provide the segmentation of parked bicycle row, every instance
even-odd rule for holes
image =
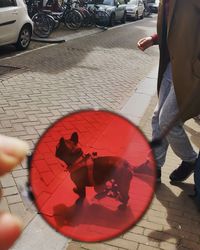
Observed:
[[[64,24],[66,28],[73,30],[77,30],[81,27],[90,27],[95,26],[100,28],[105,29],[109,26],[114,26],[116,22],[126,23],[127,18],[131,19],[136,20],[150,14],[149,9],[145,8],[143,0],[130,0],[128,3],[127,0],[61,0],[63,1],[55,0],[42,1],[40,0],[27,0],[27,6],[29,15],[32,19],[34,23],[34,34],[42,38],[48,38],[52,32],[59,27],[60,23]]]

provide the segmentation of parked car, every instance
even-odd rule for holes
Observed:
[[[89,0],[88,4],[89,6],[92,4],[96,4],[98,5],[100,10],[104,10],[109,14],[110,20],[110,26],[114,26],[115,22],[120,21],[121,23],[125,23],[126,21],[126,0],[99,0],[98,2],[94,0]]]
[[[28,15],[27,8],[25,2],[22,0],[0,0],[0,46],[10,44],[14,44],[18,50],[24,50],[28,48],[31,38],[33,28],[33,24],[31,20]]]
[[[152,13],[158,13],[159,1],[160,0],[147,0],[147,3]]]
[[[144,16],[144,11],[145,9],[144,4],[142,0],[131,0],[127,3],[126,10],[127,14],[127,18],[137,20],[140,18],[142,19]]]

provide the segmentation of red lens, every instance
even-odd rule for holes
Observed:
[[[44,133],[36,147],[31,165],[30,180],[37,207],[45,220],[56,230],[68,237],[82,241],[93,242],[107,240],[117,236],[133,226],[139,220],[146,210],[152,199],[154,191],[155,179],[155,166],[152,151],[146,138],[140,130],[130,122],[121,116],[111,112],[105,111],[100,111],[88,110],[73,113],[59,120]]]

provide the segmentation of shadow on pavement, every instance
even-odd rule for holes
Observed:
[[[190,133],[191,134],[190,138],[193,143],[199,148],[200,148],[200,132],[198,131],[197,131],[191,127],[190,127],[186,125],[184,126],[186,130],[186,131]]]
[[[166,208],[167,213],[166,222],[169,224],[164,226],[163,231],[152,231],[148,236],[152,241],[152,238],[160,242],[167,242],[175,244],[173,249],[199,249],[195,247],[199,244],[199,233],[200,229],[199,218],[199,213],[197,208],[195,204],[192,200],[188,195],[193,194],[194,185],[186,183],[180,183],[176,186],[182,190],[178,196],[166,185],[162,183],[157,189],[155,195],[157,199],[161,202],[162,206]]]
[[[127,209],[122,211],[118,210],[114,211],[101,205],[97,204],[92,204],[84,203],[83,207],[79,205],[74,205],[68,208],[65,204],[61,204],[54,207],[54,214],[58,227],[62,226],[67,225],[71,227],[75,227],[81,224],[94,225],[110,228],[115,229],[121,229],[122,225],[126,225],[129,220],[133,220],[133,215],[131,209],[130,210],[128,206]]]

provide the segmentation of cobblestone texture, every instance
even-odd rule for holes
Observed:
[[[155,19],[148,19],[120,28],[78,39],[62,44],[42,49],[10,59],[0,59],[0,65],[10,65],[19,69],[0,76],[0,133],[18,137],[27,140],[33,150],[40,136],[48,126],[62,116],[78,109],[98,107],[116,111],[120,110],[126,102],[138,84],[158,62],[157,48],[152,48],[146,53],[142,53],[136,49],[136,41],[145,35],[151,35],[155,30]],[[104,243],[94,244],[83,244],[72,241],[66,250],[93,249],[115,250],[126,249],[136,250],[147,249],[195,249],[199,249],[200,239],[199,233],[200,225],[199,215],[193,202],[188,199],[187,193],[192,192],[192,176],[186,183],[179,187],[169,185],[168,176],[171,171],[178,163],[177,158],[169,151],[167,162],[163,172],[163,183],[157,190],[150,208],[138,225],[119,238]],[[5,192],[0,207],[5,210],[9,210],[21,217],[26,225],[30,222],[35,215],[35,210],[23,194],[27,177],[27,167],[25,161],[12,173],[1,178],[1,185]],[[154,99],[145,114],[140,124],[146,135],[150,138],[151,131],[150,126],[150,117],[156,104]],[[186,128],[194,144],[199,147],[199,127],[189,121]]]

